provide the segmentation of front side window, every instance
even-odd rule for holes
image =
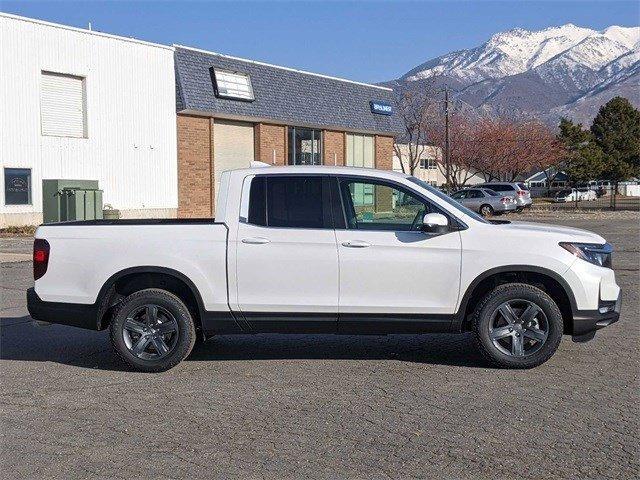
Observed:
[[[428,213],[437,211],[431,204],[406,189],[385,183],[357,179],[359,180],[341,180],[341,189],[348,228],[352,229],[367,230],[417,231],[422,224],[423,216]],[[364,191],[370,191],[370,196],[360,195]]]
[[[322,229],[327,228],[332,228],[329,195],[324,186],[323,178],[319,176],[310,176],[282,175],[280,176],[257,176],[252,179],[249,195],[249,202],[247,223],[269,227]]]
[[[5,205],[27,205],[31,204],[31,169],[24,169],[4,168],[5,198]]]
[[[87,119],[86,106],[85,78],[76,76],[44,71],[41,74],[41,134],[47,136],[56,136],[82,138],[87,136],[86,119]]]
[[[289,165],[322,165],[322,134],[321,130],[297,127],[289,127],[288,151],[289,161]]]

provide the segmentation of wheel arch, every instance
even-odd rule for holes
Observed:
[[[107,280],[99,291],[96,303],[98,307],[97,322],[97,330],[103,330],[109,326],[111,319],[111,314],[115,305],[128,294],[147,288],[161,288],[175,294],[183,300],[194,316],[197,330],[201,330],[204,311],[204,305],[199,290],[187,276],[180,272],[171,268],[155,266],[139,266],[124,269],[114,274]]]
[[[530,284],[539,287],[549,295],[555,301],[563,316],[565,334],[570,334],[573,330],[573,314],[578,310],[575,297],[568,283],[557,273],[546,268],[527,265],[505,265],[488,270],[477,276],[466,289],[459,306],[457,317],[457,330],[466,330],[469,325],[469,319],[479,301],[491,290],[500,284],[517,282]]]

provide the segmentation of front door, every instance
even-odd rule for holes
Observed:
[[[338,180],[346,222],[346,229],[336,230],[340,271],[339,332],[370,333],[441,331],[448,328],[458,300],[461,257],[461,239],[457,231],[440,234],[423,233],[419,228],[425,213],[442,212],[435,205],[404,186],[393,182],[348,177]]]
[[[243,214],[238,228],[236,266],[238,305],[243,315],[255,332],[325,332],[332,333],[336,331],[338,296],[338,263],[335,233],[332,222],[327,177],[298,175],[264,175],[246,179],[251,185],[243,190],[249,195],[247,211]]]

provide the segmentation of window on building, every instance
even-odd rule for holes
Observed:
[[[417,230],[422,223],[423,216],[427,213],[437,211],[431,204],[403,188],[377,181],[350,180],[341,182],[342,197],[349,229],[372,230],[408,231]],[[364,198],[358,195],[362,190],[371,192],[371,198]]]
[[[251,82],[250,76],[244,73],[236,72],[214,68],[215,90],[218,97],[251,101],[255,99]]]
[[[42,71],[41,76],[41,135],[83,138],[87,136],[86,93],[84,77]]]
[[[374,137],[368,135],[346,134],[346,165],[349,166],[359,167],[374,168],[375,162]]]
[[[435,160],[436,159],[420,159],[420,168],[423,169],[428,169],[430,170],[437,169],[437,164]]]
[[[31,198],[31,169],[4,168],[5,199],[5,205],[28,205],[32,203]]]
[[[297,127],[289,127],[288,149],[289,165],[322,165],[322,134],[321,130],[312,129]]]

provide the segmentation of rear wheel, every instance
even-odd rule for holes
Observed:
[[[556,351],[561,340],[563,329],[562,315],[553,299],[540,289],[529,284],[513,283],[498,286],[484,297],[474,313],[473,328],[476,343],[484,357],[497,366],[505,368],[531,368],[546,362]]]
[[[194,322],[188,309],[180,299],[172,293],[159,289],[146,289],[131,294],[119,305],[111,323],[111,341],[117,353],[128,365],[137,370],[148,372],[158,372],[167,370],[178,364],[192,351],[196,338]]]
[[[486,204],[485,204],[480,207],[479,211],[482,216],[485,217],[493,215],[494,211],[492,207],[490,205]]]

